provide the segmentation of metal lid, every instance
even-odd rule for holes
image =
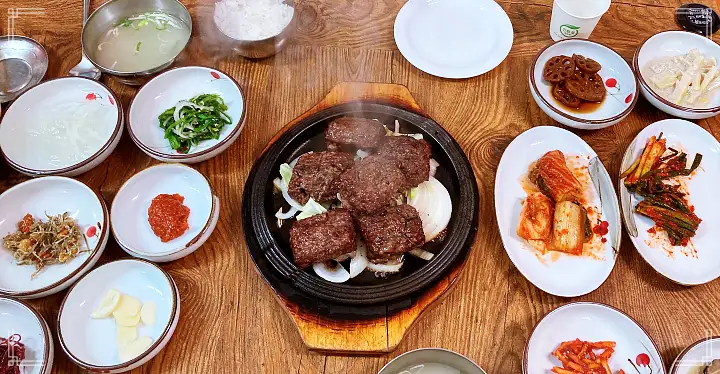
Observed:
[[[32,39],[20,36],[11,35],[0,37],[0,103],[7,102],[13,100],[23,92],[41,81],[45,74],[48,66],[48,57],[44,48],[37,42]]]
[[[708,36],[717,32],[720,27],[720,18],[717,12],[705,5],[693,3],[683,5],[676,10],[676,20],[685,30],[705,36]]]

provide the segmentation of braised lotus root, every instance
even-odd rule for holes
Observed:
[[[552,91],[552,96],[556,99],[561,103],[567,106],[575,109],[579,108],[581,103],[581,99],[569,92],[565,87],[565,82],[561,82],[554,85]]]
[[[573,59],[567,56],[561,55],[550,58],[545,65],[543,72],[543,79],[551,83],[558,83],[572,75],[575,70],[575,63]]]
[[[602,78],[596,73],[589,74],[581,71],[577,71],[565,81],[565,88],[572,94],[583,100],[591,102],[600,102],[605,98],[606,92]]]
[[[577,54],[573,54],[573,59],[577,68],[582,71],[586,73],[590,73],[591,74],[599,72],[603,67],[596,61],[592,59]]]

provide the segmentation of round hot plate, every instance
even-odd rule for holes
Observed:
[[[438,281],[454,267],[464,262],[473,243],[478,223],[479,195],[473,171],[469,161],[456,141],[437,123],[430,119],[400,108],[382,104],[359,102],[334,106],[306,117],[276,136],[253,167],[245,185],[242,208],[243,227],[251,256],[259,271],[278,294],[303,307],[325,314],[337,314],[344,307],[365,306],[364,312],[351,308],[346,310],[350,315],[365,314],[369,317],[386,314],[389,304],[401,309],[429,286]],[[420,133],[430,145],[432,156],[440,165],[435,176],[447,189],[451,196],[453,211],[445,239],[439,242],[426,244],[425,248],[436,255],[429,262],[408,255],[400,272],[380,277],[367,270],[344,284],[331,283],[317,276],[311,268],[304,270],[295,265],[289,243],[289,221],[279,227],[275,215],[279,208],[287,209],[281,194],[273,191],[273,180],[278,177],[280,165],[311,151],[322,151],[326,149],[324,135],[328,125],[335,119],[344,116],[361,117],[378,120],[390,128],[399,120],[401,133]]]

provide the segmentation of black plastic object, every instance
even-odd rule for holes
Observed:
[[[394,308],[406,308],[425,289],[439,280],[453,268],[465,260],[477,233],[479,194],[471,164],[456,141],[438,124],[432,120],[406,110],[383,104],[359,102],[332,107],[309,116],[280,134],[257,161],[251,171],[245,185],[242,208],[243,227],[250,254],[259,271],[275,291],[292,302],[315,312],[358,318],[359,314],[374,317],[390,312]],[[432,156],[440,165],[435,177],[449,190],[453,204],[453,211],[446,238],[440,242],[425,247],[436,255],[430,262],[407,255],[401,272],[381,277],[367,271],[343,284],[334,284],[316,276],[312,269],[303,270],[295,266],[289,244],[289,230],[291,222],[287,221],[279,228],[274,214],[282,207],[285,212],[288,208],[280,193],[273,192],[273,179],[279,178],[279,166],[308,152],[325,150],[324,133],[330,121],[343,116],[352,116],[376,119],[393,129],[395,119],[399,121],[401,133],[421,133],[431,146]]]
[[[683,5],[676,10],[676,20],[685,30],[705,36],[708,36],[717,32],[720,27],[720,18],[714,10],[706,5],[693,3]]]

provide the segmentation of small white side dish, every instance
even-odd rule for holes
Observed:
[[[591,182],[589,188],[594,199],[593,205],[601,210],[600,215],[601,219],[609,223],[607,241],[602,248],[602,259],[574,256],[552,251],[543,255],[518,236],[516,231],[519,223],[522,204],[527,195],[521,183],[522,178],[528,173],[529,166],[546,153],[552,150],[561,150],[566,157],[579,156],[582,163],[587,162],[597,156],[593,149],[580,138],[568,131],[558,127],[540,126],[526,131],[514,139],[504,152],[497,170],[495,182],[495,202],[496,214],[501,236],[506,252],[517,269],[532,283],[545,292],[562,297],[576,297],[592,292],[606,280],[614,267],[620,246],[621,228],[619,207],[612,182],[601,162],[596,163],[596,169],[590,173],[596,175],[600,190],[600,196]]]
[[[426,73],[445,78],[469,78],[483,74],[497,67],[508,56],[513,43],[513,28],[509,18],[503,9],[494,0],[449,0],[441,1],[419,0],[410,0],[399,11],[394,24],[394,37],[399,50],[410,63]]]
[[[535,327],[526,346],[523,361],[523,374],[550,373],[553,367],[563,365],[552,354],[562,342],[578,339],[591,342],[604,341],[616,342],[615,351],[608,362],[614,374],[621,369],[626,373],[636,373],[635,364],[649,373],[666,373],[664,364],[658,350],[657,346],[644,329],[630,317],[621,311],[610,306],[598,303],[586,302],[578,302],[562,306],[548,313]]]
[[[244,94],[238,83],[231,77],[221,71],[210,68],[197,66],[189,66],[172,69],[152,79],[141,88],[131,102],[128,117],[128,131],[132,139],[143,152],[158,160],[166,162],[197,163],[207,160],[221,153],[237,140],[245,123],[246,113],[246,106]],[[188,154],[179,153],[172,149],[160,126],[158,116],[166,110],[175,106],[180,100],[188,100],[200,94],[220,94],[228,108],[227,113],[233,122],[224,127],[218,139],[206,140],[191,148]]]
[[[212,233],[218,221],[220,209],[220,200],[215,194],[208,180],[204,175],[190,167],[180,164],[160,164],[146,169],[136,174],[123,184],[112,203],[111,212],[111,220],[113,233],[119,245],[130,255],[152,261],[161,262],[172,261],[188,255],[202,246]],[[182,195],[185,199],[183,204],[189,208],[188,230],[178,238],[164,243],[154,233],[148,221],[148,209],[153,199],[160,194],[177,194]]]
[[[720,336],[715,336],[702,339],[694,343],[681,352],[674,361],[670,369],[670,374],[703,374],[698,368],[709,364],[714,360],[720,360]]]
[[[66,289],[93,267],[102,254],[109,238],[109,213],[101,197],[81,182],[65,177],[43,177],[19,184],[0,194],[0,238],[17,231],[17,224],[28,212],[38,219],[47,220],[46,214],[52,216],[68,212],[75,220],[81,230],[86,236],[90,251],[78,254],[75,258],[63,264],[48,265],[33,278],[36,268],[32,265],[17,265],[10,250],[4,247],[0,241],[0,284],[0,295],[28,299],[44,297]],[[83,244],[82,249],[88,249]]]
[[[531,65],[529,72],[530,91],[536,103],[548,116],[564,125],[580,129],[591,130],[608,127],[616,124],[623,120],[632,110],[637,102],[638,90],[637,80],[630,65],[614,50],[600,43],[582,39],[566,39],[551,44],[540,51]],[[602,69],[597,73],[602,77],[607,94],[603,102],[594,111],[586,113],[571,110],[561,105],[552,95],[552,85],[543,79],[543,72],[545,65],[550,58],[561,54],[570,57],[574,54],[578,54],[594,60],[602,65]]]
[[[123,127],[123,111],[117,98],[104,84],[90,79],[79,77],[65,77],[47,81],[31,88],[15,100],[7,110],[0,124],[0,149],[8,164],[19,172],[31,176],[55,175],[68,176],[75,176],[91,170],[107,158],[114,150],[121,138]],[[79,128],[86,117],[91,119],[86,128]]]
[[[54,355],[54,348],[52,335],[46,322],[43,317],[30,306],[21,301],[10,298],[0,297],[0,337],[7,338],[14,334],[18,334],[22,337],[20,342],[25,346],[25,359],[21,362],[23,374],[49,374],[52,370]]]
[[[702,128],[688,121],[677,119],[668,119],[656,122],[644,128],[635,138],[627,150],[620,169],[625,171],[641,154],[649,138],[663,133],[663,138],[667,139],[667,146],[686,152],[691,163],[697,152],[703,155],[700,167],[688,181],[689,201],[695,208],[695,214],[702,219],[695,236],[691,239],[688,247],[670,246],[669,241],[659,239],[647,231],[655,225],[652,220],[633,212],[639,200],[637,196],[629,194],[621,180],[620,188],[624,219],[631,239],[641,256],[658,272],[665,277],[677,283],[685,285],[697,285],[706,283],[720,277],[720,253],[717,249],[720,242],[720,213],[717,209],[717,187],[720,183],[720,143],[709,133]],[[633,236],[633,227],[637,228],[637,236]]]
[[[383,367],[378,374],[394,374],[410,372],[415,373],[425,373],[428,365],[439,364],[451,369],[447,369],[442,373],[449,373],[453,370],[465,374],[486,374],[486,372],[470,359],[458,353],[446,349],[438,348],[421,348],[404,353],[395,358]],[[428,374],[434,373],[431,368]]]
[[[124,259],[105,264],[90,272],[71,288],[62,303],[57,321],[59,342],[62,348],[72,361],[82,368],[93,372],[114,373],[129,371],[146,363],[156,355],[166,346],[173,334],[178,322],[180,311],[180,300],[178,290],[171,276],[157,266],[147,261],[136,259]],[[142,325],[139,329],[139,336],[149,336],[153,343],[147,350],[134,359],[123,362],[119,359],[116,338],[117,327],[113,318],[93,319],[90,315],[110,288],[137,298],[145,303],[151,301],[156,304],[156,324],[149,326]]]
[[[711,96],[711,100],[707,107],[702,109],[694,109],[675,104],[663,98],[652,90],[651,86],[642,74],[642,70],[648,62],[660,57],[669,57],[686,54],[693,49],[697,49],[704,55],[711,56],[720,62],[720,46],[712,40],[691,32],[681,31],[666,31],[654,35],[641,44],[635,53],[633,61],[633,67],[639,79],[642,95],[654,106],[664,112],[677,117],[695,120],[712,117],[720,114],[720,90],[716,90]]]

